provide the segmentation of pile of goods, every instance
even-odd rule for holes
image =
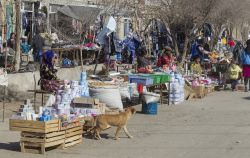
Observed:
[[[184,92],[185,81],[181,74],[175,74],[173,71],[171,74],[170,92],[170,103],[175,105],[184,102],[185,95]]]
[[[211,63],[217,63],[218,59],[220,58],[220,54],[217,52],[211,52],[213,53],[209,54],[209,56]]]
[[[51,121],[49,120],[59,119],[63,122],[67,121],[71,122],[75,120],[80,117],[91,116],[95,116],[101,114],[105,111],[103,108],[104,104],[99,103],[99,100],[92,104],[96,106],[88,106],[88,108],[80,109],[75,107],[74,101],[78,99],[78,100],[82,100],[83,107],[87,107],[84,106],[86,98],[89,98],[89,90],[86,71],[81,73],[80,81],[69,81],[65,80],[63,81],[57,82],[58,85],[55,92],[55,95],[50,95],[45,107],[39,107],[39,113],[35,115],[35,112],[29,100],[23,105],[21,105],[20,112],[15,115],[13,115],[12,119],[28,120]]]

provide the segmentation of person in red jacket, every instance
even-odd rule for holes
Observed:
[[[171,63],[172,65],[174,61],[174,57],[172,55],[172,49],[170,47],[166,47],[164,53],[158,58],[157,65],[158,67],[162,67],[167,66],[167,67],[171,66]]]

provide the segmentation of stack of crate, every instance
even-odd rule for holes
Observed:
[[[21,152],[36,153],[44,154],[46,149],[51,147],[56,148],[60,147],[63,148],[65,139],[65,131],[60,131],[60,121],[58,120],[54,120],[46,122],[37,121],[21,120],[10,120],[10,130],[13,131],[21,131],[21,141],[20,139]]]
[[[54,120],[46,122],[37,121],[19,120],[10,120],[10,130],[13,131],[21,131],[21,138],[20,140],[21,152],[30,153],[36,153],[45,154],[46,149],[52,148],[54,149],[55,148],[66,149],[75,145],[82,143],[82,135],[83,129],[82,124],[78,123],[71,123],[66,126],[67,127],[62,128],[61,125],[61,121],[59,120]]]

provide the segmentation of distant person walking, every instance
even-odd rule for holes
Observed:
[[[243,73],[245,88],[245,92],[249,92],[248,91],[250,87],[249,78],[250,80],[250,41],[249,39],[246,43],[247,47],[245,48],[241,54],[241,58],[243,67]],[[249,88],[248,86],[249,83]]]

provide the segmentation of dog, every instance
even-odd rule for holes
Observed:
[[[119,136],[118,136],[121,129],[123,129],[125,133],[128,137],[129,138],[134,138],[129,133],[126,126],[128,121],[131,117],[131,116],[135,114],[136,112],[135,108],[130,107],[130,108],[125,109],[125,111],[115,115],[110,115],[106,114],[100,115],[95,118],[96,125],[94,128],[94,134],[95,138],[100,139],[98,140],[102,139],[100,135],[100,132],[110,128],[113,126],[117,127],[117,129],[115,135],[115,139],[118,140],[119,138]]]

